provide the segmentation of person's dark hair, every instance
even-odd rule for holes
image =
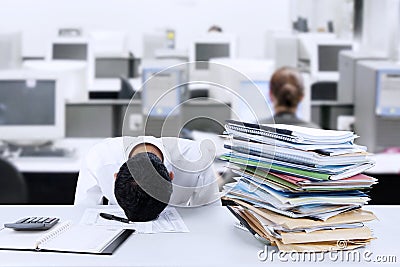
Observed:
[[[276,99],[278,106],[284,106],[290,108],[296,108],[304,95],[304,88],[303,81],[301,75],[295,68],[287,67],[282,67],[275,71],[271,78],[270,84],[270,88],[271,92]]]
[[[142,222],[156,219],[168,204],[172,191],[172,186],[170,177],[168,171],[163,163],[155,154],[143,152],[135,155],[121,166],[116,178],[114,191],[116,199],[130,221]]]

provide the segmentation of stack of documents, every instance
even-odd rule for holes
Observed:
[[[378,180],[361,173],[373,166],[366,148],[353,143],[356,136],[353,132],[314,129],[288,125],[260,125],[228,120],[226,131],[230,135],[224,147],[231,150],[220,158],[230,163],[228,167],[240,176],[235,183],[225,184],[225,198],[234,202],[241,207],[229,209],[241,220],[242,224],[250,225],[257,234],[265,240],[277,245],[279,249],[302,251],[306,250],[321,251],[336,249],[350,249],[366,245],[373,238],[370,229],[363,223],[375,219],[374,214],[359,209],[371,199],[366,193]],[[346,246],[337,246],[342,240],[346,240]]]

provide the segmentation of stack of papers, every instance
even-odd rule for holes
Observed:
[[[239,175],[236,182],[224,185],[225,198],[236,203],[239,207],[230,209],[239,218],[243,219],[245,224],[252,226],[259,236],[283,250],[302,250],[323,251],[335,249],[350,249],[366,245],[373,238],[371,231],[363,222],[375,219],[374,214],[360,210],[370,199],[366,193],[378,180],[361,173],[374,165],[365,147],[354,144],[355,134],[351,132],[314,129],[287,125],[259,125],[229,120],[225,130],[230,136],[225,143],[225,148],[230,149],[229,153],[222,155],[221,159],[229,162],[228,167]],[[345,247],[336,244],[346,239]]]

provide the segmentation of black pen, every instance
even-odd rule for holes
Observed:
[[[103,218],[109,220],[113,220],[129,224],[133,222],[131,222],[127,219],[120,217],[110,214],[106,213],[100,213],[99,215]]]

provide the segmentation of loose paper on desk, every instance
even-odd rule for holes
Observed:
[[[190,232],[179,214],[174,207],[167,207],[160,215],[157,220],[152,221],[148,222],[135,222],[131,224],[124,223],[112,220],[107,220],[103,218],[98,215],[102,212],[108,213],[117,216],[121,217],[126,218],[126,217],[122,209],[117,206],[110,208],[111,207],[103,208],[90,208],[86,209],[84,214],[81,219],[80,224],[86,225],[103,226],[110,226],[121,227],[125,229],[135,229],[137,233],[158,233],[175,232],[173,233],[182,232]]]

